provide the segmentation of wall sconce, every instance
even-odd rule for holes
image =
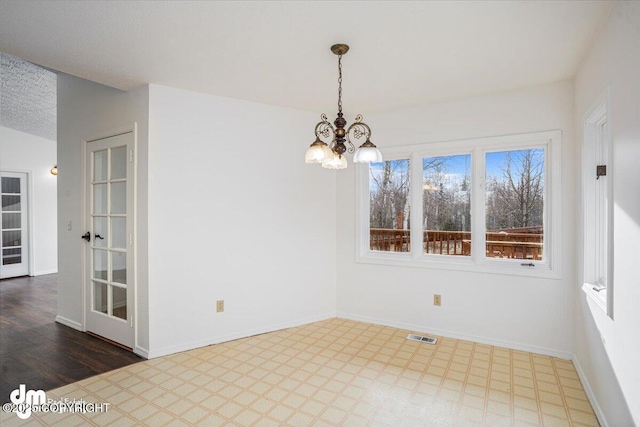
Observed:
[[[50,173],[55,176],[59,175],[58,174],[58,168],[57,163],[55,166],[50,169]]]

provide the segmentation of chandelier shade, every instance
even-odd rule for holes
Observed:
[[[347,122],[343,117],[342,106],[342,56],[348,52],[349,46],[345,44],[331,45],[331,51],[338,56],[338,69],[339,75],[338,84],[338,114],[333,124],[328,121],[327,116],[323,113],[320,121],[315,128],[316,139],[310,146],[305,155],[305,163],[321,163],[323,168],[332,169],[346,169],[348,164],[344,153],[354,153],[353,162],[368,163],[382,161],[382,155],[375,145],[370,141],[371,130],[367,124],[362,121],[362,115],[357,115],[353,123],[345,129]],[[351,138],[359,141],[364,139],[364,143],[356,150]]]

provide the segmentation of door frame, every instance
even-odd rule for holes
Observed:
[[[137,150],[138,140],[137,122],[132,122],[96,133],[88,137],[81,138],[81,144],[82,166],[81,170],[82,176],[82,199],[81,213],[82,217],[80,230],[84,231],[88,230],[89,225],[87,222],[87,166],[86,157],[88,144],[94,141],[120,135],[131,132],[133,135],[133,201],[132,211],[133,219],[133,266],[131,266],[133,271],[133,306],[131,312],[133,316],[134,341],[132,351],[139,355],[138,338],[139,333],[138,328],[138,272],[137,263],[138,261],[137,250],[137,187],[138,179],[137,174],[138,154]],[[82,248],[82,290],[81,294],[82,298],[82,331],[87,333],[87,279],[87,252],[84,241],[78,237],[79,244]]]
[[[34,227],[33,210],[33,171],[29,169],[18,169],[11,168],[7,169],[2,169],[1,172],[26,174],[27,202],[27,232],[28,236],[27,240],[28,246],[27,254],[28,270],[28,276],[33,277],[35,276],[34,261],[34,235],[33,231]]]

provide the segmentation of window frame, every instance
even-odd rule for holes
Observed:
[[[398,253],[369,250],[369,164],[356,164],[356,262],[363,263],[464,271],[559,279],[561,275],[560,248],[561,234],[561,130],[530,133],[440,142],[385,148],[381,148],[384,161],[410,158],[411,182],[410,186],[411,208],[411,251],[407,253]],[[544,148],[545,155],[544,160],[544,245],[545,260],[532,262],[535,268],[522,266],[522,260],[513,260],[489,258],[485,256],[486,241],[485,224],[486,213],[485,200],[485,157],[488,152],[508,151],[529,148]],[[423,188],[423,158],[462,155],[471,155],[471,223],[472,243],[470,256],[423,254],[422,194]],[[418,238],[413,237],[418,230]]]
[[[582,290],[589,297],[604,311],[607,316],[613,319],[613,294],[614,290],[613,269],[614,264],[613,219],[613,176],[612,165],[613,157],[611,103],[610,89],[608,87],[594,105],[585,115],[583,121],[584,131],[582,145],[582,262]],[[608,165],[604,188],[594,177],[595,167],[600,164]],[[606,272],[604,289],[596,290],[600,278],[596,277],[598,272],[597,263],[604,264]],[[598,192],[602,192],[606,200],[603,206],[597,202]],[[604,242],[597,246],[596,237],[598,233],[604,234]],[[606,214],[606,222],[601,216],[601,207]],[[606,132],[602,135],[601,128],[606,123]]]

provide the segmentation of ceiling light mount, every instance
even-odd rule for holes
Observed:
[[[343,118],[342,105],[342,56],[348,52],[349,46],[345,44],[335,44],[331,46],[331,51],[338,56],[338,113],[333,125],[327,120],[327,116],[323,113],[320,121],[315,128],[316,139],[307,150],[305,157],[305,163],[321,163],[324,168],[335,169],[343,169],[347,167],[347,163],[344,152],[355,153],[353,161],[369,163],[382,161],[382,154],[370,140],[371,130],[369,126],[362,121],[362,115],[357,115],[353,123],[346,129],[347,121]],[[358,140],[364,138],[364,143],[356,150],[351,138]],[[330,141],[329,144],[323,140]]]

